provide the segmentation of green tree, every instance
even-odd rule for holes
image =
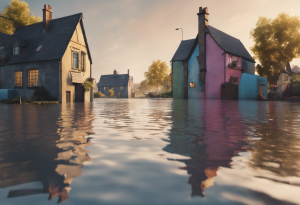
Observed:
[[[0,12],[0,23],[0,32],[8,34],[13,34],[17,28],[18,28],[32,24],[36,23],[41,21],[41,18],[30,13],[30,8],[28,4],[24,1],[15,0],[11,0],[10,4],[4,7],[4,11]]]
[[[154,85],[157,89],[156,92],[158,92],[158,87],[162,85],[165,79],[169,74],[170,76],[170,69],[167,65],[166,62],[162,62],[161,60],[156,60],[158,61],[153,61],[149,68],[148,67],[148,71],[143,74],[145,75],[147,82],[148,80],[148,86],[150,87],[154,87]]]
[[[140,85],[138,89],[140,92],[144,93],[145,92],[149,92],[148,82],[146,78],[145,80],[141,81]]]
[[[257,71],[260,75],[268,78],[269,83],[275,84],[282,70],[286,64],[296,58],[300,57],[300,22],[299,17],[295,16],[291,16],[285,13],[281,13],[274,20],[264,17],[259,17],[255,28],[251,30],[250,35],[253,39],[255,43],[251,50],[254,54],[256,59],[262,64],[256,67]]]

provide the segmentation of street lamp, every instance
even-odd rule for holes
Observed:
[[[177,28],[174,30],[178,30],[181,29],[182,31],[182,41],[183,39],[183,29],[181,28]]]

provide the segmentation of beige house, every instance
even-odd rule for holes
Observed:
[[[92,60],[87,41],[82,19],[83,17],[82,13],[55,19],[52,19],[52,7],[49,5],[45,5],[43,11],[43,20],[42,22],[26,26],[20,28],[12,35],[0,33],[0,89],[15,89],[15,95],[27,99],[31,99],[35,90],[38,86],[42,86],[46,88],[55,99],[61,102],[76,102],[91,101],[93,98],[93,87],[89,91],[85,91],[83,85],[87,81],[93,81],[92,77],[91,68]]]

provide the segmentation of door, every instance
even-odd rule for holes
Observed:
[[[84,102],[84,88],[81,84],[77,83],[75,85],[75,102]]]
[[[70,91],[66,91],[66,102],[70,102],[70,98],[71,94]]]

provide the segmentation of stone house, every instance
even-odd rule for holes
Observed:
[[[281,97],[288,97],[292,95],[293,93],[293,91],[291,81],[291,77],[294,75],[300,75],[299,71],[298,73],[299,67],[297,66],[293,66],[295,67],[291,68],[289,61],[284,68],[283,67],[282,71],[279,76],[277,83],[279,95]]]
[[[101,75],[98,85],[98,91],[99,91],[107,96],[108,89],[113,89],[114,91],[114,97],[121,98],[131,98],[133,94],[133,77],[129,75],[129,68],[128,70],[128,74],[120,74],[115,70],[114,70],[112,75]]]
[[[266,97],[267,89],[267,83],[266,79],[258,80],[258,76],[254,75],[255,71],[255,61],[239,39],[233,37],[213,27],[208,24],[208,9],[200,7],[198,15],[198,34],[195,39],[185,40],[181,42],[171,61],[172,65],[173,95],[174,98],[220,99],[225,95],[225,99],[251,99],[256,97],[260,90],[265,92],[262,94]],[[251,87],[251,93],[255,92],[255,95],[251,94],[247,95],[249,86],[239,86],[240,83],[247,85],[250,83]],[[246,83],[241,82],[241,79],[247,79]],[[240,92],[242,97],[239,97]]]
[[[0,33],[0,57],[1,61],[0,68],[0,89],[15,89],[15,95],[27,99],[31,99],[36,86],[44,86],[55,98],[61,102],[80,101],[92,101],[92,90],[86,93],[82,85],[85,81],[91,79],[91,67],[92,61],[83,24],[83,15],[80,13],[56,19],[52,19],[52,6],[45,5],[43,11],[43,21],[41,22],[19,28],[13,35],[9,35]]]

